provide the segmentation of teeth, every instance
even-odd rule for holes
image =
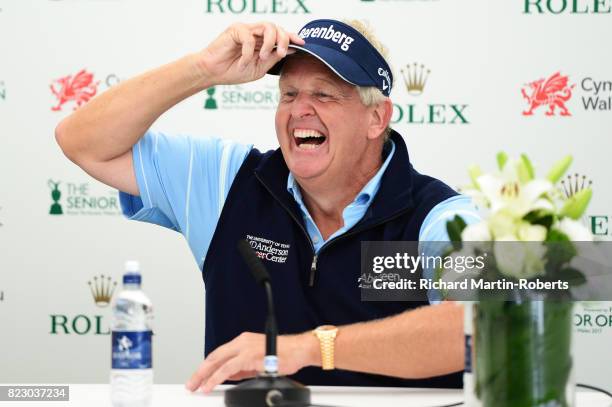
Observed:
[[[319,146],[315,144],[303,143],[298,146],[298,148],[303,149],[314,149],[318,147]]]
[[[317,138],[326,137],[317,131],[309,129],[308,130],[304,129],[295,129],[294,132],[294,137],[299,138],[304,138],[313,137]]]

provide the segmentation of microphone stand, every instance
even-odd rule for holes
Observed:
[[[307,387],[293,380],[278,374],[277,339],[278,331],[276,321],[270,276],[261,261],[254,252],[246,240],[239,240],[238,245],[238,250],[258,283],[264,286],[267,299],[267,317],[265,326],[266,342],[266,354],[264,360],[264,373],[253,379],[241,383],[225,392],[225,406],[230,407],[270,407],[287,405],[296,406],[309,406],[311,402],[310,391]]]

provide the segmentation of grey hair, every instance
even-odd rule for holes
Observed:
[[[375,35],[367,22],[360,20],[352,19],[354,20],[344,20],[343,22],[356,30],[365,37],[384,58],[388,61],[388,50]],[[376,87],[371,86],[367,87],[361,86],[356,86],[362,103],[366,106],[369,107],[379,104],[388,98]],[[383,133],[385,142],[389,138],[391,131],[391,127],[387,126]]]

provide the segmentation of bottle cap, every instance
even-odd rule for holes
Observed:
[[[140,266],[138,261],[131,260],[125,262],[125,268],[126,272],[123,277],[123,284],[141,284]]]
[[[140,266],[138,261],[131,260],[125,262],[125,271],[128,272],[140,272]]]

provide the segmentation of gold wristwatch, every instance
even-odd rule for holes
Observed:
[[[320,347],[322,360],[322,370],[330,370],[334,369],[334,347],[335,339],[337,335],[338,331],[338,327],[331,325],[324,325],[316,328],[313,333],[318,339],[320,343]]]

